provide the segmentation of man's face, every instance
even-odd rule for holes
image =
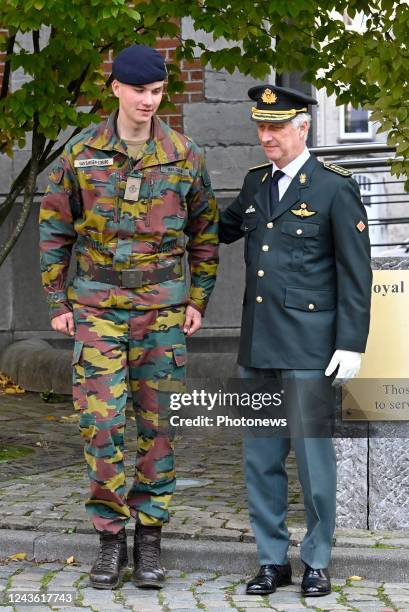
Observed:
[[[307,122],[304,122],[300,127],[296,127],[290,122],[281,123],[261,122],[257,122],[257,129],[260,142],[268,159],[275,162],[277,166],[281,168],[285,166],[302,153],[305,147],[305,137],[308,130]]]
[[[112,81],[112,89],[114,94],[119,100],[119,104],[120,112],[124,114],[128,121],[137,125],[142,125],[151,121],[152,117],[158,109],[163,95],[164,87],[164,81],[160,81],[142,85],[131,85],[122,83],[116,80]]]

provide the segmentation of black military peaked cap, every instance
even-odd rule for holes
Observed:
[[[315,99],[301,92],[288,88],[281,87],[274,85],[267,84],[253,87],[248,90],[248,94],[251,99],[257,102],[256,106],[251,107],[252,117],[255,121],[262,121],[280,123],[292,120],[298,113],[308,112],[308,105],[313,105],[318,103]]]
[[[167,71],[165,61],[158,51],[148,46],[142,45],[133,45],[122,50],[116,57],[113,62],[112,69],[113,77],[122,83],[133,85],[142,85],[159,81],[164,81],[167,77]]]

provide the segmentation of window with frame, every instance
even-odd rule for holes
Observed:
[[[362,107],[354,108],[350,103],[340,107],[340,139],[345,140],[373,140],[372,127],[370,121],[370,112],[361,108]]]

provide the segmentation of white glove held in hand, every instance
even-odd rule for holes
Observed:
[[[340,384],[354,378],[359,372],[361,365],[361,354],[356,352],[343,350],[336,350],[333,355],[331,360],[325,371],[325,376],[331,376],[338,366],[338,371],[334,383],[336,384]]]

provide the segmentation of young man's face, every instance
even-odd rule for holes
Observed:
[[[305,147],[305,138],[308,128],[307,122],[304,122],[300,127],[296,127],[290,122],[281,123],[263,122],[257,122],[257,129],[260,142],[268,159],[275,162],[278,167],[283,167],[289,163],[299,155],[301,154]]]
[[[112,81],[112,88],[114,95],[118,98],[120,111],[126,118],[130,122],[137,126],[145,124],[151,121],[159,106],[163,95],[164,87],[164,81],[160,81],[142,85],[131,85],[122,83],[116,80]]]

